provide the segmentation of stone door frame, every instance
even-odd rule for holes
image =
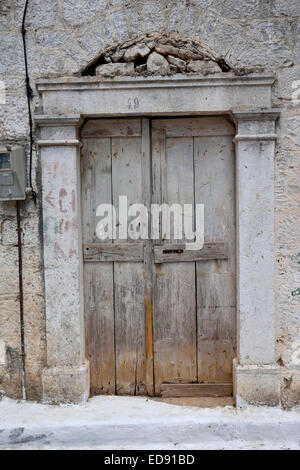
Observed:
[[[158,116],[188,116],[218,114],[230,116],[236,124],[237,131],[234,140],[236,147],[236,202],[237,248],[237,356],[234,362],[234,396],[238,406],[249,404],[278,404],[280,399],[280,368],[275,361],[275,287],[274,278],[275,260],[274,237],[274,167],[276,134],[275,123],[280,111],[271,107],[271,88],[274,81],[273,75],[259,74],[237,77],[230,73],[221,73],[210,77],[177,75],[170,77],[125,77],[110,79],[101,79],[97,77],[71,77],[37,81],[43,114],[35,116],[35,123],[40,129],[39,143],[42,171],[43,205],[44,262],[47,342],[47,366],[43,372],[43,401],[52,403],[85,401],[89,395],[89,367],[85,354],[82,267],[80,157],[80,128],[85,119],[95,117]]]

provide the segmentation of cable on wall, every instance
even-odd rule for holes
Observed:
[[[26,373],[25,350],[25,337],[24,314],[24,305],[23,282],[23,271],[22,248],[22,230],[21,226],[20,205],[20,201],[16,201],[17,219],[17,225],[18,247],[18,253],[19,275],[19,292],[20,314],[20,322],[21,344],[21,361],[22,383],[22,396],[23,400],[26,400]]]
[[[23,14],[22,27],[22,34],[24,54],[24,59],[26,79],[26,91],[28,108],[29,126],[30,131],[29,135],[30,139],[30,146],[29,169],[29,190],[35,204],[37,199],[37,195],[33,188],[32,179],[32,170],[33,148],[33,127],[31,107],[31,101],[33,97],[33,93],[32,89],[30,85],[30,81],[28,69],[27,53],[26,42],[26,29],[25,27],[26,17],[29,0],[26,1]]]

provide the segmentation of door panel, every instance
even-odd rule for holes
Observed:
[[[115,393],[115,362],[113,302],[114,297],[113,268],[113,263],[84,263],[84,299],[86,346],[86,353],[90,363],[91,394]],[[81,164],[82,178],[82,214],[83,242],[94,243],[99,241],[96,236],[96,218],[95,213],[97,206],[103,201],[111,203],[111,144],[109,138],[93,138],[83,141]]]
[[[90,371],[91,395],[106,394],[115,394],[115,360],[114,337],[114,318],[113,314],[114,308],[114,296],[113,263],[84,263],[84,285],[85,301],[84,305],[85,315],[86,354],[90,362]]]
[[[196,259],[196,253],[185,250],[182,255],[174,253],[176,245],[170,250],[163,251],[159,248],[154,248],[156,260],[160,258],[161,263],[155,265],[154,336],[154,361],[155,391],[159,395],[162,384],[193,383],[232,383],[232,363],[235,353],[235,317],[236,313],[235,284],[234,152],[232,142],[233,126],[223,117],[207,118],[153,120],[153,185],[156,191],[162,195],[160,199],[156,194],[156,200],[169,203],[199,203],[205,206],[205,250],[208,243],[215,243],[223,250],[214,250],[210,259],[190,263],[188,259]],[[176,263],[168,263],[168,256],[174,258],[183,261]],[[164,243],[164,234],[161,232],[161,242]],[[163,252],[172,252],[164,257]]]
[[[197,381],[196,350],[196,301],[195,278],[195,267],[193,262],[181,263],[169,263],[155,264],[154,270],[155,274],[153,322],[154,348],[154,365],[155,393],[160,394],[161,383],[189,383]],[[165,203],[170,205],[178,203],[182,205],[188,203],[194,204],[193,137],[172,138],[165,137],[165,145],[160,146],[160,173],[161,189],[155,200],[159,203]],[[166,236],[161,226],[161,241],[164,242]],[[172,231],[171,238],[165,242],[177,242]],[[159,143],[153,142],[153,146],[159,148]]]
[[[114,263],[115,309],[115,330],[116,352],[116,393],[119,395],[134,395],[145,394],[145,355],[144,332],[144,294],[143,263]]]
[[[204,202],[205,241],[224,241],[229,258],[225,260],[212,260],[196,263],[197,283],[197,312],[198,334],[198,381],[232,382],[232,362],[235,352],[235,326],[236,306],[235,283],[235,223],[234,154],[232,140],[232,136],[211,136],[195,137],[194,142],[195,177],[195,195],[196,203]]]
[[[144,295],[143,262],[138,263],[114,262],[115,310],[116,378],[116,393],[130,395],[145,394],[145,365],[144,322]],[[128,207],[136,203],[142,203],[142,140],[140,136],[123,138],[117,137],[112,137],[112,183],[113,203],[117,213],[117,226],[122,229],[121,222],[118,218],[119,206],[119,196],[127,196]]]
[[[85,315],[87,356],[91,362],[91,394],[112,393],[133,395],[145,393],[145,352],[144,329],[144,283],[143,268],[144,260],[141,256],[141,243],[132,241],[107,240],[103,241],[96,238],[96,225],[99,220],[96,216],[97,207],[102,203],[113,203],[118,215],[119,196],[127,195],[129,206],[134,203],[142,203],[144,197],[142,185],[143,163],[142,152],[143,148],[142,119],[127,120],[90,120],[83,130],[82,173],[82,206],[84,251]],[[122,258],[122,262],[115,261]]]
[[[195,290],[195,272],[194,263],[174,263],[166,264],[156,265],[155,272],[154,323],[154,362],[155,394],[160,395],[160,387],[162,383],[191,383],[197,381],[196,353],[196,313]]]

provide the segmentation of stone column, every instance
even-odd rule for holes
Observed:
[[[36,116],[36,122],[41,128],[39,144],[41,157],[43,202],[44,271],[45,281],[46,326],[47,338],[47,367],[43,372],[43,401],[51,403],[60,403],[64,402],[77,403],[85,401],[89,395],[89,363],[85,360],[83,306],[82,255],[81,226],[80,161],[80,143],[78,139],[80,116],[56,116]]]
[[[274,273],[275,261],[274,238],[274,186],[275,130],[275,122],[278,116],[278,110],[263,111],[234,111],[233,115],[237,123],[236,148],[237,246],[237,357],[234,361],[234,386],[237,406],[248,404],[278,404],[280,397],[280,368],[275,362],[275,290]]]

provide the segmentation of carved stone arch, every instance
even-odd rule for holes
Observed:
[[[231,71],[232,69],[227,62],[207,45],[195,38],[190,38],[184,37],[178,34],[171,34],[151,33],[118,42],[108,47],[102,51],[82,69],[78,73],[79,76],[93,76],[97,75],[108,76],[126,75],[131,76],[141,75],[145,76],[150,75],[171,75],[181,73],[187,74],[194,73],[205,75]]]

